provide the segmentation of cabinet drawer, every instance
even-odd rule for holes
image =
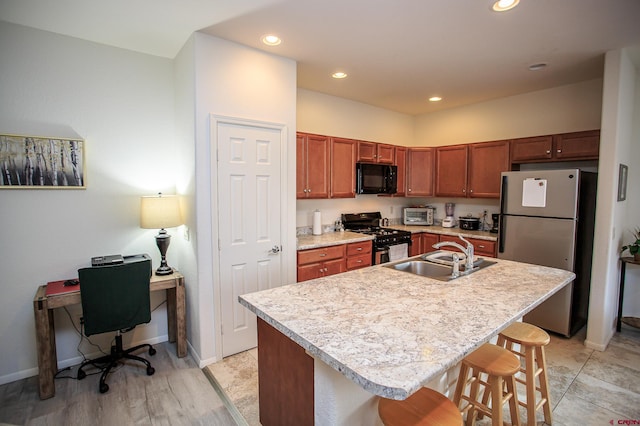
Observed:
[[[365,242],[351,243],[347,245],[347,256],[351,257],[352,256],[356,256],[367,253],[371,253],[372,245],[372,241],[363,241]]]
[[[345,251],[345,245],[339,245],[306,250],[298,251],[298,265],[302,265],[312,263],[321,262],[333,259],[338,259],[344,257]]]
[[[352,270],[370,266],[372,265],[372,257],[370,253],[351,257],[348,258],[346,264],[347,270]]]

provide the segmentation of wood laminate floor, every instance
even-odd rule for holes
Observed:
[[[604,353],[584,347],[586,328],[569,339],[551,334],[551,341],[546,350],[554,426],[605,426],[611,424],[640,424],[640,330],[623,324],[622,332],[616,333]],[[257,351],[253,349],[227,358],[204,368],[207,374],[213,376],[226,396],[237,409],[249,426],[260,426],[258,400]],[[544,424],[541,410],[537,417],[537,425]],[[489,418],[478,422],[478,426],[490,425]],[[521,410],[522,421],[526,420],[525,411]],[[507,409],[504,420],[510,420]],[[518,392],[524,394],[523,389]]]
[[[147,376],[145,367],[140,363],[129,361],[106,378],[110,389],[105,395],[98,392],[99,375],[91,375],[80,381],[73,379],[56,379],[56,396],[46,400],[39,400],[37,376],[0,386],[0,424],[21,425],[111,425],[115,426],[144,425],[236,425],[234,418],[206,376],[189,355],[184,358],[176,358],[174,344],[163,343],[154,345],[157,351],[153,357],[142,351],[141,356],[149,359],[156,371],[154,375]],[[58,376],[76,375],[77,366],[68,371],[63,371]]]

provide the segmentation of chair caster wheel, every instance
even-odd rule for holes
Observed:
[[[77,379],[80,380],[84,379],[86,377],[86,373],[82,370],[78,370],[77,375]]]
[[[148,350],[149,355],[153,356],[154,354],[155,356],[156,352],[155,348],[151,347],[150,346],[149,352]]]
[[[148,368],[147,366],[147,375],[150,376],[154,374],[155,373],[155,369],[153,367],[149,366]]]
[[[100,383],[99,389],[100,393],[105,393],[109,390],[109,386],[105,383],[101,384]]]

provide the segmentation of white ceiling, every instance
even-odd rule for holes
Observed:
[[[11,22],[149,54],[173,58],[191,34],[200,31],[296,60],[298,64],[298,87],[358,101],[407,114],[418,114],[602,77],[605,51],[631,46],[636,63],[640,62],[640,0],[522,0],[517,8],[502,14],[491,12],[492,0],[236,0],[114,0],[107,2],[84,0],[0,0],[0,19]],[[284,39],[280,46],[268,47],[260,43],[261,36],[272,31]],[[338,69],[346,71],[350,76],[343,80],[333,80],[329,75]],[[549,63],[547,68],[533,73],[527,66],[540,62]],[[445,99],[436,105],[426,101],[431,95],[440,95]]]

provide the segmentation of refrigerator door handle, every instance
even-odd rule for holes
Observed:
[[[502,176],[501,183],[501,195],[500,206],[499,229],[499,242],[498,252],[503,254],[504,250],[505,228],[504,222],[505,206],[505,202],[507,187],[507,176]]]

